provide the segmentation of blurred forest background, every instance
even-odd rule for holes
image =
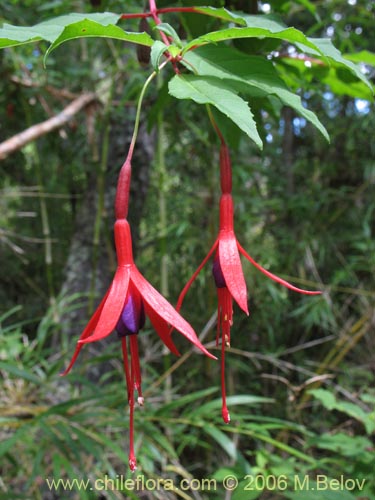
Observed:
[[[281,120],[259,102],[257,112],[263,123],[264,152],[260,152],[248,138],[233,129],[231,142],[237,235],[243,247],[265,267],[301,286],[323,289],[323,296],[306,297],[288,292],[244,263],[249,292],[250,318],[235,307],[232,346],[227,357],[232,424],[225,426],[220,418],[219,364],[203,358],[175,335],[184,363],[165,352],[150,326],[140,334],[146,406],[136,410],[136,443],[141,474],[148,478],[222,478],[230,472],[241,478],[250,473],[291,477],[321,474],[366,480],[364,489],[344,492],[244,491],[245,481],[237,491],[131,492],[50,491],[44,479],[131,476],[127,466],[127,403],[116,335],[86,350],[69,377],[62,379],[58,375],[67,364],[81,330],[110,281],[115,264],[112,236],[115,179],[126,153],[132,131],[137,96],[150,70],[142,50],[115,40],[87,39],[70,42],[52,53],[43,68],[43,42],[0,51],[0,142],[53,116],[87,93],[87,101],[68,123],[0,160],[0,377],[0,499],[104,498],[271,499],[373,499],[375,495],[374,456],[375,408],[374,308],[375,114],[371,96],[356,81],[335,79],[329,71],[292,59],[293,50],[277,41],[247,40],[240,49],[262,54],[278,49],[279,69],[287,74],[290,88],[299,93],[307,107],[315,111],[331,136],[331,144],[289,108],[281,110]],[[135,237],[137,264],[149,281],[175,303],[182,288],[213,242],[218,226],[218,141],[203,110],[194,104],[171,99],[161,76],[147,93],[134,164],[130,216]],[[369,0],[243,2],[236,0],[210,4],[254,13],[273,12],[312,37],[329,36],[342,52],[361,64],[371,82],[375,75],[374,3]],[[108,0],[1,1],[0,20],[28,26],[57,15],[73,12],[143,10],[141,2]],[[187,296],[182,312],[214,352],[216,290],[208,267]],[[217,20],[190,14],[167,18],[182,34],[195,35],[219,25]],[[138,31],[138,20],[123,22],[125,28]],[[188,0],[183,6],[208,3]],[[159,8],[172,5],[167,1],[159,1]]]

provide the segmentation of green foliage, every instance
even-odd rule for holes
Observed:
[[[126,439],[124,424],[126,411],[119,385],[123,383],[118,376],[115,344],[108,346],[101,356],[90,361],[92,366],[101,364],[105,358],[114,360],[112,368],[96,384],[78,373],[70,377],[73,383],[55,377],[64,363],[63,354],[49,353],[46,331],[56,328],[51,317],[39,329],[37,340],[30,346],[18,326],[6,328],[7,343],[12,346],[2,358],[0,369],[4,382],[0,428],[2,439],[0,451],[5,477],[12,477],[5,493],[37,498],[48,493],[50,487],[69,498],[95,498],[92,486],[98,481],[118,480],[120,472],[124,481],[142,475],[144,481],[158,478],[176,484],[192,473],[196,481],[214,479],[215,488],[211,492],[197,491],[198,498],[220,499],[224,493],[223,483],[229,475],[240,481],[233,498],[261,498],[266,489],[277,492],[279,498],[301,498],[313,491],[296,492],[296,486],[308,481],[311,489],[316,487],[315,476],[331,481],[336,477],[338,468],[343,476],[364,481],[364,489],[354,490],[371,497],[375,490],[375,483],[370,478],[372,464],[371,441],[363,435],[329,431],[320,420],[316,431],[313,423],[302,425],[288,420],[264,416],[274,400],[249,394],[228,397],[228,402],[233,412],[233,423],[226,425],[220,423],[219,411],[221,404],[215,387],[192,391],[184,396],[175,391],[170,402],[163,399],[159,380],[148,370],[146,374],[146,406],[137,412],[137,446],[141,447],[140,472],[133,476],[127,469],[127,456],[123,444]],[[357,418],[364,413],[357,404],[337,403],[331,391],[319,389],[310,392],[330,410],[335,409]],[[120,492],[130,495],[135,493],[123,486],[106,492],[109,498],[117,498]],[[52,479],[73,482],[69,489],[53,488]],[[336,498],[337,491],[322,490],[326,498]],[[358,498],[354,492],[341,491],[345,498]],[[192,456],[198,463],[190,470]],[[290,436],[295,444],[287,444],[286,436]],[[63,300],[60,305],[62,314],[66,304]],[[368,403],[374,399],[362,396]],[[195,490],[186,489],[189,496]],[[33,480],[41,477],[38,484]],[[165,467],[166,463],[175,467]]]
[[[230,82],[231,87],[242,92],[250,98],[256,98],[265,97],[270,99],[272,105],[272,99],[276,97],[283,105],[290,106],[319,129],[326,139],[328,139],[327,132],[314,113],[304,108],[301,101],[300,97],[289,91],[278,75],[271,62],[258,56],[249,56],[239,51],[229,47],[204,47],[187,54],[184,59],[200,75],[205,75],[219,78],[227,83]]]
[[[294,44],[303,51],[322,59],[316,61],[337,71],[325,81],[337,88],[337,82],[347,81],[339,72],[343,68],[353,75],[352,82],[357,83],[357,78],[367,88],[366,92],[372,92],[372,87],[358,65],[343,57],[328,38],[313,39],[304,35],[300,30],[289,28],[282,22],[273,16],[255,16],[233,13],[225,9],[208,7],[194,9],[199,13],[235,23],[245,27],[228,28],[205,34],[188,42],[184,45],[174,28],[169,23],[160,23],[156,29],[168,36],[174,43],[171,54],[182,58],[192,50],[203,45],[232,40],[252,38],[275,38]],[[227,49],[218,48],[212,59],[204,53],[209,62],[203,65],[201,58],[198,71],[201,78],[178,79],[174,78],[170,83],[170,91],[173,96],[182,99],[191,99],[200,104],[212,104],[235,123],[262,149],[262,142],[256,129],[256,121],[245,103],[238,95],[238,83],[245,84],[245,94],[253,95],[254,80],[249,84],[249,74],[260,73],[261,81],[265,61],[264,56],[247,60],[246,55],[240,53],[230,54],[229,65],[221,60],[228,58]],[[65,42],[84,37],[100,37],[117,39],[147,46],[152,46],[154,42],[147,33],[135,33],[127,32],[115,25],[122,16],[108,12],[103,13],[62,15],[32,27],[19,27],[6,24],[0,31],[0,47],[8,47],[24,43],[46,40],[51,43],[46,52],[45,60],[50,52]],[[290,93],[275,72],[270,74],[272,63],[268,63],[267,81],[260,86],[266,96],[277,95],[284,105],[289,105],[309,120],[328,138],[326,131],[314,114],[304,109],[298,97]],[[166,52],[166,48],[157,41],[152,50],[152,63],[156,70],[161,57]],[[218,64],[220,68],[212,68],[212,62],[217,63],[216,54],[222,51]],[[197,62],[193,55],[193,60],[186,59],[189,66]],[[217,80],[217,75],[221,80],[228,77],[230,84]],[[244,66],[250,68],[251,63],[251,70],[243,71]],[[254,86],[259,89],[259,84]]]
[[[210,104],[214,106],[225,115],[227,116],[257,144],[262,149],[262,142],[257,131],[255,122],[252,114],[247,104],[243,99],[233,92],[231,86],[227,84],[220,79],[215,77],[204,77],[192,75],[175,75],[169,83],[169,91],[172,96],[181,99],[191,99],[200,104]]]
[[[251,15],[239,12],[239,3],[231,2],[233,10],[222,9],[222,3],[195,9],[204,14],[164,14],[165,23],[148,34],[132,20],[119,20],[123,4],[102,1],[102,9],[119,13],[93,13],[87,2],[74,4],[82,12],[62,17],[59,25],[45,18],[69,12],[71,5],[64,0],[45,3],[4,1],[5,25],[0,32],[5,50],[1,52],[0,135],[2,140],[61,111],[69,101],[61,92],[96,91],[102,104],[78,116],[62,131],[45,136],[0,163],[0,237],[2,268],[0,298],[0,451],[2,467],[1,498],[48,498],[51,493],[45,479],[90,479],[89,487],[55,492],[60,498],[137,498],[141,495],[163,499],[183,498],[181,491],[151,490],[88,491],[96,479],[134,478],[172,480],[176,486],[183,479],[215,479],[216,491],[186,490],[185,499],[218,500],[224,497],[223,479],[232,474],[240,482],[231,499],[372,499],[375,494],[373,467],[374,403],[373,384],[374,216],[374,117],[372,99],[373,65],[373,9],[360,3],[291,1],[272,2],[272,15]],[[81,325],[65,319],[83,304],[82,295],[59,295],[73,234],[79,229],[80,208],[100,190],[100,174],[109,185],[111,168],[117,170],[121,163],[106,165],[105,146],[106,129],[102,105],[110,109],[112,127],[125,113],[131,122],[140,88],[152,69],[139,68],[133,49],[121,41],[130,41],[151,50],[151,66],[156,71],[167,55],[184,58],[176,63],[181,75],[173,75],[168,66],[160,72],[158,90],[150,89],[142,122],[161,127],[166,166],[163,176],[155,159],[141,221],[136,260],[155,287],[161,283],[161,260],[166,261],[169,298],[173,303],[217,234],[218,168],[218,141],[204,112],[207,103],[231,146],[237,232],[241,244],[265,267],[302,286],[322,287],[323,297],[305,298],[293,296],[244,263],[249,292],[250,319],[235,308],[231,350],[227,356],[228,391],[232,420],[228,426],[220,420],[219,366],[189,353],[183,365],[164,354],[148,328],[142,331],[142,368],[146,393],[146,407],[136,409],[136,443],[140,468],[134,477],[127,470],[128,410],[116,338],[85,354],[76,369],[67,379],[58,377],[72,351]],[[216,354],[213,326],[205,328],[210,315],[215,313],[215,290],[209,265],[187,297],[182,312],[198,331],[208,332],[205,343]],[[111,203],[98,212],[103,225],[95,240],[105,259],[113,264],[112,239],[105,227],[112,217]],[[363,489],[317,491],[317,474],[334,481],[342,475],[365,483]],[[159,40],[160,30],[175,39],[169,48]],[[165,196],[166,223],[161,224],[161,190]],[[295,489],[297,476],[300,485],[308,477],[311,491]],[[261,477],[255,489],[249,489],[250,477]],[[271,486],[276,477],[277,490],[262,488],[262,480]],[[311,126],[332,139],[329,146]],[[42,66],[42,55],[49,53],[47,72]],[[137,12],[139,4],[128,1],[129,12]],[[326,38],[328,24],[335,29],[331,41]],[[116,141],[126,143],[122,131]],[[34,27],[16,26],[21,21]],[[171,379],[162,375],[168,368]]]
[[[150,36],[145,33],[128,33],[120,28],[115,26],[121,15],[110,13],[101,13],[83,14],[73,13],[68,15],[60,16],[38,24],[32,27],[16,26],[5,24],[0,31],[0,48],[15,46],[21,44],[45,40],[51,43],[46,56],[54,49],[65,42],[79,38],[92,37],[103,37],[117,39],[147,46],[151,46],[153,42]]]

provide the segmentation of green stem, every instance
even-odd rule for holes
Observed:
[[[154,70],[148,78],[142,88],[139,98],[137,106],[134,129],[127,157],[127,161],[131,159],[133,154],[136,141],[138,133],[140,120],[140,116],[143,99],[148,86],[157,74]]]
[[[141,109],[145,93],[149,85],[158,73],[155,71],[150,74],[150,75],[144,84],[141,91],[138,102],[137,107],[135,120],[134,129],[127,157],[127,160],[131,160],[134,150],[139,128],[140,118]],[[169,62],[169,58],[159,65],[158,71],[164,68],[164,66]]]

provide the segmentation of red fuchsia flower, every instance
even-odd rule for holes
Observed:
[[[77,346],[70,363],[62,375],[68,374],[75,362],[84,344],[90,343],[101,340],[108,336],[115,330],[121,340],[124,366],[130,411],[129,424],[129,466],[133,472],[136,468],[136,460],[134,450],[134,390],[138,392],[138,403],[142,406],[144,402],[141,386],[141,374],[138,350],[138,332],[144,326],[146,314],[163,342],[173,354],[180,355],[171,338],[171,327],[176,329],[205,354],[214,359],[201,343],[190,325],[173,307],[139,272],[133,260],[131,232],[127,217],[127,195],[123,193],[128,189],[130,181],[130,164],[124,164],[120,174],[118,187],[126,189],[118,189],[115,210],[117,219],[114,226],[114,237],[118,264],[113,280],[107,292],[79,338]]]
[[[302,294],[311,295],[321,294],[321,291],[311,291],[300,289],[265,269],[246,252],[237,240],[234,230],[234,207],[231,193],[232,187],[230,158],[228,148],[222,139],[220,154],[221,187],[222,193],[220,201],[219,232],[218,236],[208,253],[196,270],[181,292],[175,309],[180,310],[186,293],[202,269],[214,253],[213,268],[213,276],[217,290],[218,302],[218,311],[216,345],[218,345],[221,331],[221,348],[222,352],[221,363],[222,409],[222,416],[225,423],[229,423],[230,417],[226,402],[225,377],[225,348],[230,346],[230,330],[233,323],[233,299],[248,316],[247,289],[240,259],[240,253],[256,268],[269,278],[289,289]]]

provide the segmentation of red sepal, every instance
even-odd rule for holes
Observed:
[[[242,254],[248,260],[260,271],[269,278],[278,283],[291,290],[302,294],[309,295],[318,295],[323,293],[320,291],[312,291],[301,289],[293,285],[263,268],[260,264],[259,264],[245,251],[241,245],[237,242],[238,249]]]
[[[115,329],[123,308],[128,289],[129,282],[130,268],[128,267],[118,267],[115,274],[108,296],[93,334],[89,337],[78,342],[81,343],[91,343],[102,339],[108,336]]]
[[[91,318],[80,336],[79,340],[83,340],[93,333],[98,322],[99,318],[104,306],[109,293],[109,290],[108,290]],[[60,375],[61,376],[67,375],[73,366],[83,346],[82,342],[81,344],[77,344],[75,351],[71,360],[68,366]]]
[[[168,324],[176,329],[205,354],[211,358],[216,359],[213,355],[209,353],[199,340],[190,324],[184,319],[162,295],[154,289],[150,283],[139,273],[138,269],[134,266],[132,269],[131,278],[132,281],[140,293],[146,305],[147,305]]]
[[[221,268],[227,288],[234,299],[242,310],[247,314],[249,314],[247,300],[247,289],[237,246],[237,241],[233,231],[225,231],[221,230],[219,236],[219,243],[218,254]]]

